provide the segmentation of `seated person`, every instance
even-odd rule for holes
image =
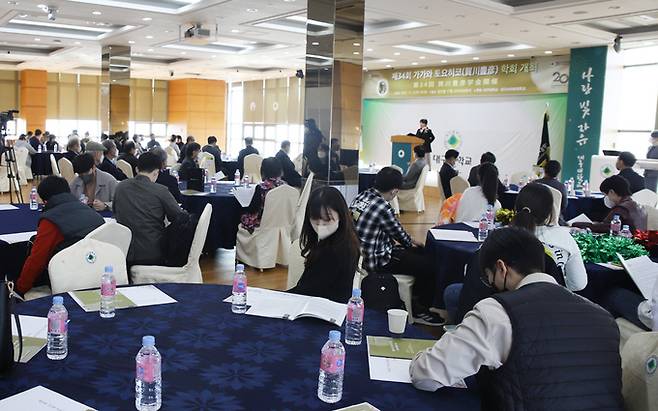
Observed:
[[[133,176],[137,175],[137,168],[138,160],[136,154],[138,152],[134,141],[127,141],[124,145],[124,152],[119,156],[118,160],[123,160],[130,164],[132,168],[133,172]]]
[[[253,145],[253,138],[249,137],[244,138],[245,144],[245,148],[241,150],[238,155],[237,162],[237,168],[240,172],[240,176],[244,177],[244,159],[247,155],[254,154],[259,154],[259,152]]]
[[[113,209],[114,215],[118,223],[128,226],[133,234],[127,258],[128,265],[162,265],[165,259],[163,254],[165,238],[165,217],[171,222],[175,221],[179,215],[185,213],[165,186],[155,183],[161,168],[162,162],[161,158],[149,151],[140,156],[138,167],[139,172],[135,178],[125,180],[118,184]]]
[[[169,140],[169,144],[168,147],[169,147],[176,153],[176,157],[179,158],[181,154],[180,149],[181,146],[182,148],[182,141],[180,147],[177,143],[178,139],[178,136],[174,135],[172,135]]]
[[[459,152],[453,149],[446,150],[444,162],[439,172],[440,181],[446,199],[452,196],[452,193],[450,185],[450,180],[458,175],[458,171],[455,169],[455,165],[459,156]]]
[[[118,181],[124,180],[128,178],[120,169],[116,167],[116,163],[118,155],[118,151],[116,145],[114,141],[110,139],[107,139],[103,141],[102,145],[105,149],[102,161],[98,167],[101,170],[106,172],[110,174]]]
[[[81,153],[81,149],[80,140],[77,138],[71,138],[68,142],[66,148],[67,151],[64,153],[64,157],[67,158],[72,164],[75,157],[76,157]]]
[[[190,144],[195,143],[195,139],[194,136],[188,136],[186,140],[186,142],[180,149],[180,155],[178,160],[178,164],[183,162],[185,158],[185,154],[187,151],[187,146]]]
[[[38,153],[29,143],[25,134],[21,134],[14,144],[15,149],[23,148],[27,149],[29,155],[27,156],[26,165],[29,169],[31,167],[32,159],[30,155]],[[25,176],[21,176],[22,179]]]
[[[75,198],[80,199],[83,194],[86,198],[87,204],[96,210],[101,211],[111,209],[115,191],[117,184],[117,180],[111,175],[96,168],[95,162],[91,153],[84,153],[75,158],[73,164],[74,172],[79,175],[70,183],[71,193]]]
[[[455,222],[464,222],[479,221],[486,212],[489,205],[493,206],[494,212],[502,207],[498,199],[498,171],[495,165],[489,163],[485,163],[480,165],[478,172],[479,176],[480,185],[466,189],[459,202],[456,213]]]
[[[423,244],[412,239],[399,222],[389,202],[396,197],[402,184],[402,173],[391,167],[385,167],[376,174],[374,187],[359,193],[350,206],[360,244],[363,261],[362,267],[370,273],[403,274],[415,277],[413,292],[414,298],[412,310],[415,322],[431,326],[440,326],[444,324],[444,319],[428,310],[433,301],[435,275],[430,261],[424,253]]]
[[[53,151],[58,152],[60,147],[58,142],[56,136],[52,134],[49,134],[46,143],[45,143],[47,152],[48,151]]]
[[[325,186],[321,186],[310,194],[300,238],[300,246],[302,255],[305,259],[305,266],[304,271],[296,286],[288,292],[326,298],[339,303],[346,303],[351,297],[353,282],[359,258],[359,243],[349,211],[344,198],[336,188]]]
[[[468,181],[471,187],[479,185],[479,178],[478,174],[480,165],[486,163],[496,164],[496,158],[494,154],[490,152],[486,152],[481,155],[480,164],[475,166],[471,168],[469,174]],[[498,179],[499,184],[498,187],[498,197],[500,198],[507,191],[507,187]]]
[[[309,169],[314,173],[315,179],[327,181],[331,178],[331,180],[343,180],[344,178],[341,172],[340,167],[336,162],[330,159],[330,151],[329,146],[323,143],[319,145],[317,152],[317,156],[312,159],[309,159]]]
[[[175,144],[178,146],[179,150],[179,154],[182,155],[184,154],[183,149],[183,148],[185,144],[182,140],[182,136],[178,135],[176,135],[175,138]]]
[[[185,157],[178,171],[180,180],[185,181],[189,180],[191,170],[198,168],[198,162],[197,164],[198,155],[201,149],[200,144],[192,142],[185,146]]]
[[[217,138],[214,136],[209,136],[207,140],[208,144],[203,147],[202,151],[213,155],[214,159],[216,173],[217,172],[221,171],[222,167],[221,151],[217,145]]]
[[[619,175],[625,178],[629,182],[631,194],[633,194],[641,190],[645,189],[645,180],[641,175],[634,171],[632,167],[636,164],[636,157],[630,152],[623,152],[619,154],[616,164],[616,167],[619,171]]]
[[[160,171],[155,183],[163,185],[167,188],[178,203],[182,203],[182,196],[179,187],[177,179],[168,172],[170,171],[166,169],[167,155],[164,149],[157,147],[150,151],[160,158],[161,162]]]
[[[37,128],[36,133],[31,132],[33,131],[28,131],[27,136],[26,136],[29,143],[34,149],[36,151],[38,151],[42,143],[41,140],[41,130]]]
[[[600,302],[601,306],[611,313],[616,318],[624,318],[638,327],[644,330],[658,332],[658,280],[654,286],[651,300],[645,299],[641,293],[624,288],[616,287],[609,289],[603,295]]]
[[[403,176],[403,181],[401,189],[412,189],[416,187],[416,184],[421,174],[423,169],[427,164],[425,157],[425,151],[423,147],[419,145],[414,147],[414,151],[416,159],[410,166],[407,171]]]
[[[156,136],[152,133],[151,132],[149,141],[147,144],[147,150],[149,150],[149,151],[157,147],[160,147],[160,143],[156,140]]]
[[[300,174],[296,171],[294,163],[289,159],[290,145],[291,147],[290,141],[284,140],[281,144],[281,149],[277,152],[275,156],[281,164],[283,172],[283,180],[289,185],[296,187],[301,187],[302,183]]]
[[[610,223],[615,215],[619,215],[622,225],[628,225],[632,233],[635,229],[646,230],[647,222],[647,216],[643,209],[631,198],[631,194],[629,183],[626,179],[619,175],[614,175],[605,179],[600,186],[600,191],[605,194],[604,201],[605,205],[611,209],[602,222],[587,223],[583,222],[574,223],[573,226],[580,228],[590,228],[593,232],[600,233],[608,233],[610,229]]]
[[[286,183],[281,179],[282,171],[280,162],[275,157],[270,157],[263,160],[260,171],[263,181],[256,186],[256,190],[251,202],[246,211],[241,217],[241,226],[252,234],[256,228],[260,226],[260,221],[262,217],[266,196],[269,191]]]
[[[563,214],[566,209],[568,202],[568,194],[565,185],[558,180],[557,177],[561,171],[561,163],[555,160],[550,160],[545,164],[544,169],[544,177],[535,181],[537,183],[543,184],[553,188],[557,190],[562,194],[561,207],[561,214]]]
[[[49,279],[46,269],[51,258],[58,252],[72,245],[100,226],[104,224],[103,218],[90,208],[80,203],[76,197],[71,194],[68,183],[64,178],[55,176],[48,176],[39,184],[37,191],[45,206],[39,220],[36,237],[16,283],[17,293],[24,294],[32,288],[37,286],[49,284]]]
[[[416,388],[432,392],[442,387],[463,386],[465,378],[476,375],[484,409],[507,410],[521,409],[544,410],[623,409],[619,329],[610,315],[603,309],[557,285],[552,277],[544,273],[544,246],[527,230],[514,227],[508,227],[492,231],[479,251],[483,277],[497,293],[479,302],[453,332],[445,333],[433,347],[417,354],[410,364],[410,379]]]

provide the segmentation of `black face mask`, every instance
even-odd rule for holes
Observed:
[[[92,175],[94,174],[82,174],[84,175],[80,175],[80,177],[84,184],[86,185],[92,182],[94,176]]]

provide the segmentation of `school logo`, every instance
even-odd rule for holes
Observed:
[[[616,169],[608,164],[601,166],[600,172],[602,177],[606,178],[611,176],[614,175],[615,170]]]
[[[648,359],[645,365],[646,370],[647,374],[651,375],[655,373],[657,368],[658,368],[658,359],[655,355],[651,355]]]
[[[377,94],[380,96],[384,96],[388,94],[389,86],[387,80],[384,79],[380,79],[377,83]]]
[[[461,147],[462,143],[462,137],[461,135],[458,131],[454,130],[449,132],[445,135],[444,142],[444,144],[445,148],[450,149],[458,149]]]

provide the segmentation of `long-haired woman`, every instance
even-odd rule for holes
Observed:
[[[461,222],[478,221],[487,210],[488,205],[493,206],[494,212],[501,208],[501,204],[498,200],[498,170],[496,166],[490,163],[482,163],[478,170],[478,174],[480,185],[466,189],[461,198],[457,210],[455,220],[457,222]]]

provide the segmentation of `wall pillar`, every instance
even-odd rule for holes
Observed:
[[[45,130],[47,114],[47,98],[48,78],[47,71],[43,70],[23,70],[20,74],[21,83],[20,88],[20,109],[19,117],[25,119],[26,123],[26,130],[31,131],[38,129]]]

